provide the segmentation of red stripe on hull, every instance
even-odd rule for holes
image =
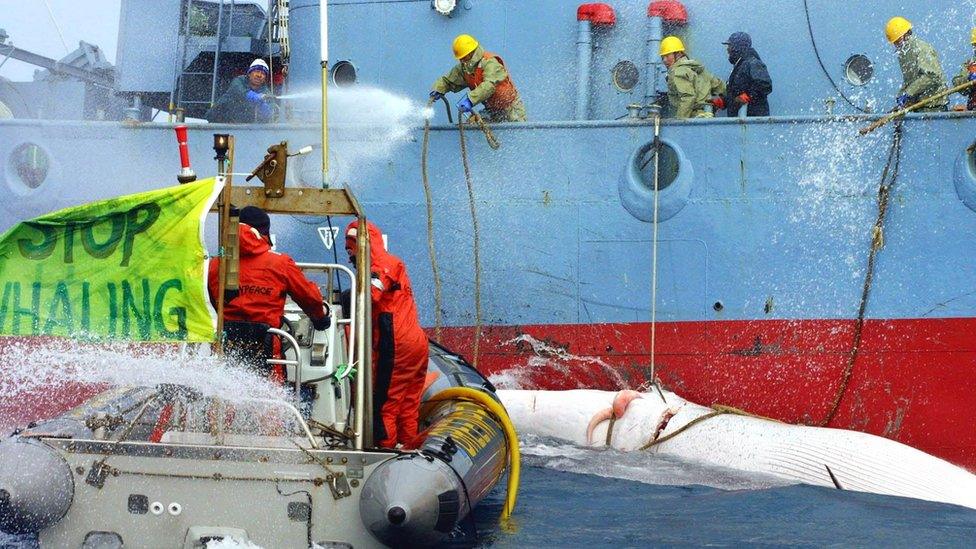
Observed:
[[[851,349],[855,322],[839,320],[761,320],[664,323],[656,326],[657,375],[663,384],[683,397],[702,405],[725,404],[791,423],[819,424],[826,416],[837,393]],[[863,331],[863,342],[849,385],[830,427],[858,430],[891,438],[976,471],[976,431],[970,422],[976,415],[976,318],[866,321]],[[622,389],[640,386],[649,380],[650,325],[644,322],[631,324],[496,326],[483,329],[478,368],[486,374],[513,374],[524,388],[559,389],[582,388]],[[443,345],[470,358],[473,327],[443,328]]]

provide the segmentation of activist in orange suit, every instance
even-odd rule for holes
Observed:
[[[236,346],[240,350],[241,358],[259,370],[266,369],[265,357],[280,354],[280,340],[268,337],[267,328],[281,326],[286,295],[291,297],[309,317],[316,331],[329,328],[330,319],[323,305],[323,297],[317,285],[307,279],[291,257],[270,250],[270,217],[260,208],[249,206],[241,210],[239,232],[240,253],[239,266],[239,294],[225,301],[224,316],[229,352]],[[217,303],[219,259],[215,258],[209,261],[208,285],[211,301]],[[284,370],[279,366],[271,370],[272,379],[284,382]]]
[[[371,252],[370,257],[374,370],[374,435],[378,446],[390,448],[400,444],[409,449],[417,446],[419,407],[427,373],[428,353],[428,340],[420,325],[411,285],[404,263],[397,257],[387,252],[384,246],[380,229],[367,221]],[[359,228],[358,221],[354,221],[347,226],[345,246],[351,262],[355,265],[356,239]]]

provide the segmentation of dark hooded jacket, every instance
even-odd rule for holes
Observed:
[[[743,93],[748,95],[750,100],[747,106],[747,116],[770,116],[770,111],[767,97],[772,91],[772,83],[766,66],[754,48],[748,47],[738,48],[734,46],[729,56],[733,67],[727,83],[725,102],[729,117],[737,117],[742,104],[734,99]]]
[[[246,94],[251,90],[248,80],[248,75],[246,74],[234,78],[226,90],[204,116],[210,123],[268,123],[273,120],[274,112],[274,106],[269,100],[263,99],[257,103],[249,101]],[[264,95],[270,93],[270,88],[266,84],[254,92]]]

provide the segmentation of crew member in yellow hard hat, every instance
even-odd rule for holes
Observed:
[[[667,78],[668,91],[667,100],[675,118],[712,118],[713,98],[721,97],[726,91],[725,83],[713,75],[699,62],[688,57],[682,41],[674,36],[667,36],[661,42],[659,52],[663,62],[668,69]]]
[[[903,84],[898,93],[895,107],[901,109],[947,89],[945,76],[938,55],[932,46],[916,36],[913,31],[911,22],[902,17],[893,17],[888,22],[885,29],[887,40],[895,46],[903,76]],[[948,103],[948,96],[933,101],[918,110],[923,111],[944,111]]]
[[[974,50],[972,55],[962,63],[959,73],[953,78],[952,82],[953,88],[969,82],[976,82],[976,28],[971,30],[970,40]],[[976,83],[967,88],[958,92],[968,98],[965,110],[976,111]]]
[[[444,94],[468,89],[470,91],[456,104],[462,112],[472,112],[475,105],[484,104],[485,108],[484,115],[488,121],[499,122],[517,122],[526,120],[526,113],[524,105],[503,61],[498,55],[485,51],[471,35],[461,34],[453,41],[453,53],[459,63],[446,74],[434,82],[430,96],[434,100],[440,99]]]

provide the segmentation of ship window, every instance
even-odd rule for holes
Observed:
[[[662,143],[661,145],[660,160],[658,166],[658,190],[664,190],[674,182],[677,177],[679,170],[679,160],[676,151],[669,145]],[[654,190],[655,165],[654,160],[654,146],[648,146],[646,151],[639,158],[639,163],[638,167],[642,183],[647,189]]]
[[[613,67],[612,72],[613,83],[616,88],[623,92],[629,92],[636,86],[639,80],[639,70],[633,62],[625,60],[619,62]]]
[[[331,72],[334,85],[338,87],[345,87],[353,85],[357,82],[357,71],[354,65],[349,61],[344,60],[336,63]]]
[[[866,84],[873,78],[874,69],[873,64],[869,58],[862,54],[855,54],[848,58],[844,65],[844,71],[845,77],[849,83],[855,86],[861,86]]]
[[[10,155],[8,163],[13,175],[28,189],[36,189],[43,183],[47,176],[50,168],[50,161],[46,152],[39,146],[32,143],[23,143],[14,149]]]

